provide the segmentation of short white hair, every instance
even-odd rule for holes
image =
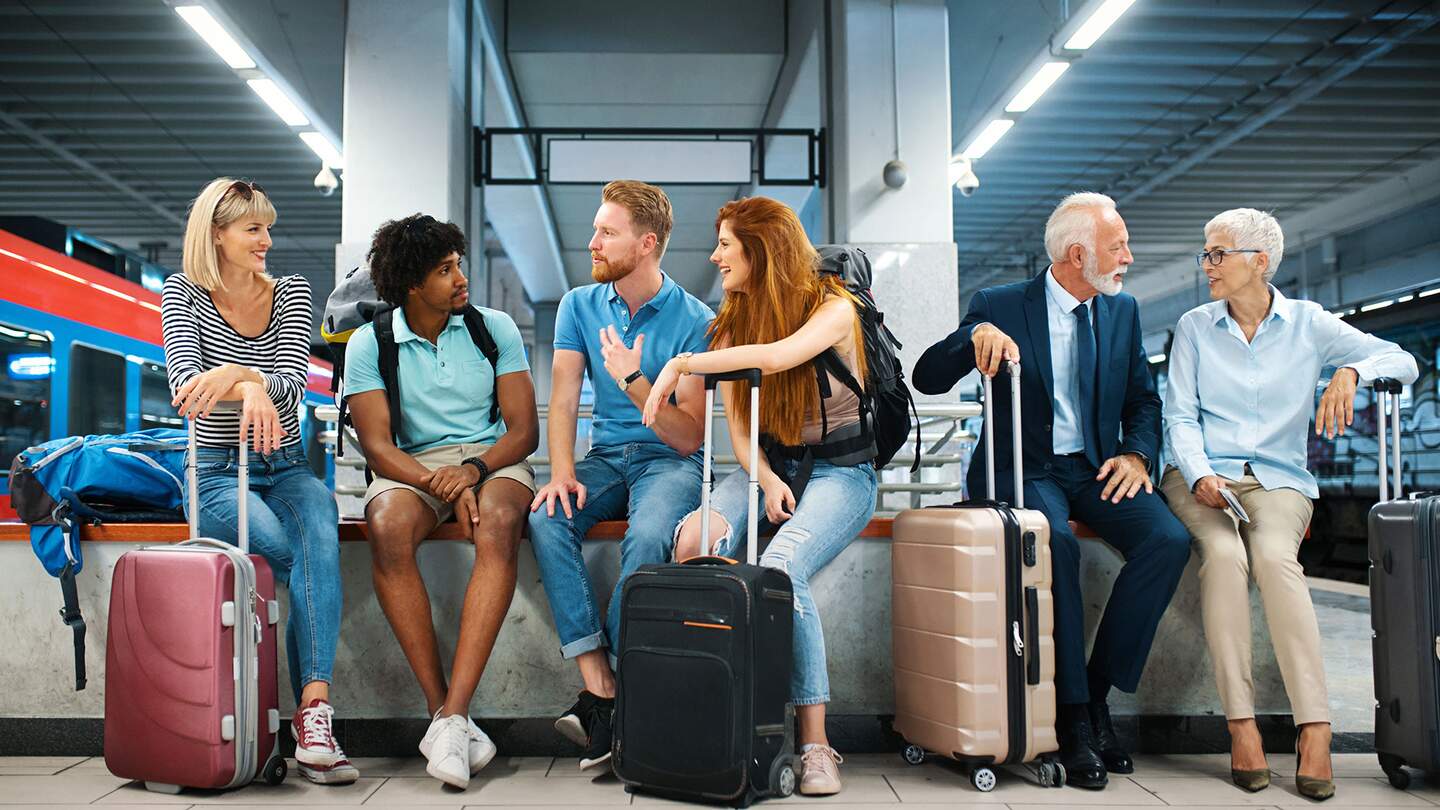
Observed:
[[[1080,244],[1092,257],[1096,252],[1095,241],[1098,215],[1117,209],[1115,201],[1109,196],[1094,192],[1078,192],[1066,196],[1052,212],[1046,223],[1044,239],[1047,254],[1051,262],[1065,261],[1070,245]]]
[[[1238,208],[1225,211],[1212,218],[1206,225],[1204,231],[1207,242],[1214,233],[1222,232],[1234,240],[1236,249],[1254,249],[1263,251],[1270,261],[1263,276],[1268,283],[1277,271],[1283,257],[1284,241],[1282,229],[1275,217],[1266,212],[1248,208]]]

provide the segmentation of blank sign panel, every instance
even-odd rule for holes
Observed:
[[[548,141],[548,182],[553,183],[605,183],[615,179],[635,179],[658,184],[743,184],[752,180],[752,140],[614,140],[553,138]]]

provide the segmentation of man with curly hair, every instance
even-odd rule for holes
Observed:
[[[391,329],[379,339],[372,323],[355,330],[347,349],[344,385],[355,429],[374,478],[365,495],[374,587],[379,601],[424,694],[432,722],[420,745],[430,775],[461,789],[496,753],[494,744],[469,718],[469,707],[515,591],[518,544],[535,488],[533,471],[525,460],[538,446],[538,420],[534,389],[518,328],[506,313],[478,307],[469,312],[468,283],[460,265],[467,246],[459,227],[419,214],[383,224],[374,236],[367,260],[378,295],[395,309],[388,314]],[[453,514],[473,543],[475,556],[464,597],[459,634],[448,684],[442,665],[427,592],[415,559],[419,544]],[[380,366],[382,340],[394,354],[401,413],[392,413]],[[497,351],[492,363],[471,331],[477,312]]]

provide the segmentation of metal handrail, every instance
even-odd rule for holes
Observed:
[[[943,476],[945,480],[923,480],[925,471],[963,465],[967,453],[949,449],[953,444],[972,445],[976,437],[962,427],[963,420],[981,415],[981,405],[975,402],[954,403],[921,403],[916,406],[920,424],[921,448],[919,470],[909,472],[916,455],[906,447],[882,470],[877,497],[877,514],[892,514],[898,510],[887,508],[886,495],[908,495],[908,509],[920,506],[925,495],[946,495],[962,491],[961,476],[958,470],[952,475]],[[320,432],[319,437],[327,452],[333,455],[338,432],[338,409],[332,405],[321,405],[315,409],[316,417],[327,424],[327,429]],[[337,468],[364,469],[365,461],[352,428],[346,428],[345,455],[334,460]],[[362,495],[366,487],[336,483],[335,492],[340,495]],[[527,460],[536,469],[550,467],[550,455],[537,453]],[[733,467],[739,465],[734,454],[715,456],[715,465]],[[584,404],[577,409],[577,420],[591,418],[593,412],[590,405]],[[541,420],[548,419],[549,406],[542,405],[537,408]],[[884,480],[887,474],[894,479],[896,471],[904,471],[905,480]],[[716,414],[723,417],[723,409],[716,407]]]

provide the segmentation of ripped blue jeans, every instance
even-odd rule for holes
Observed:
[[[795,705],[828,704],[830,697],[823,630],[810,587],[810,579],[844,550],[867,525],[875,510],[878,481],[874,467],[868,463],[855,466],[838,466],[816,459],[810,479],[790,519],[780,524],[759,558],[760,564],[785,571],[791,578],[795,599],[794,634],[794,661],[791,678],[791,696]],[[730,530],[717,549],[722,556],[744,560],[748,514],[748,474],[741,468],[717,483],[711,498],[711,510],[723,517]],[[761,535],[770,527],[762,508],[759,522]],[[793,476],[797,462],[787,461],[787,473]]]

